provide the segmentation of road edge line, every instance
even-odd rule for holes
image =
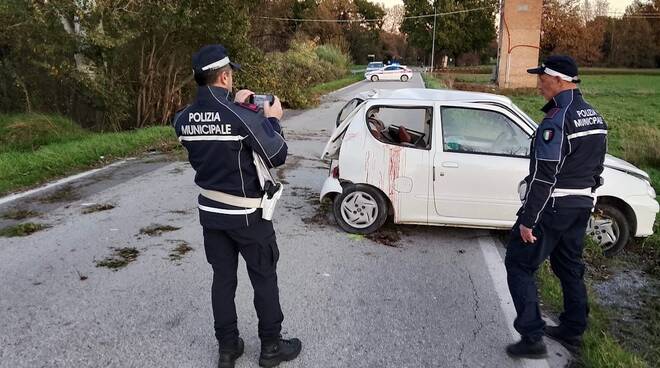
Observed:
[[[341,92],[357,84],[364,82],[364,80],[360,80],[360,81],[355,82],[347,86],[341,88],[337,90],[332,91],[326,94],[327,95],[328,95]]]
[[[3,205],[24,197],[28,196],[62,185],[66,184],[71,182],[111,168],[122,165],[135,158],[128,158],[110,164],[103,167],[90,170],[63,178],[57,180],[43,185],[34,189],[29,190],[8,195],[0,198],[0,205]]]
[[[492,237],[480,237],[478,240],[484,260],[492,281],[494,289],[498,297],[501,311],[504,315],[510,334],[514,340],[518,340],[520,336],[513,326],[513,322],[516,316],[515,308],[509,292],[508,287],[506,271],[503,260]],[[530,368],[550,368],[546,359],[535,360],[525,359],[520,360],[523,367]],[[504,354],[504,346],[502,350]]]

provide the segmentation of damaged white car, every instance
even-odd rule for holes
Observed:
[[[332,199],[335,219],[346,232],[366,234],[378,230],[391,214],[395,223],[502,229],[508,229],[514,224],[521,202],[518,191],[519,184],[528,172],[530,139],[536,128],[536,123],[506,97],[491,94],[421,88],[416,89],[382,90],[361,93],[346,104],[337,117],[337,126],[322,154],[322,159],[330,161],[329,175],[321,191],[320,200]],[[653,234],[653,226],[659,207],[647,173],[620,159],[608,155],[605,162],[604,185],[597,190],[597,206],[586,232],[600,244],[607,255],[615,254],[627,244],[631,237],[645,237]]]

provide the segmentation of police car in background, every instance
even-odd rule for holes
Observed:
[[[528,172],[530,140],[538,125],[506,97],[491,94],[446,90],[420,89],[400,89],[363,92],[347,103],[337,116],[337,126],[322,154],[322,159],[330,161],[330,171],[321,191],[320,200],[332,199],[334,215],[339,225],[348,232],[366,234],[377,231],[391,214],[395,223],[504,229],[510,229],[516,219],[516,213],[521,204],[519,185]],[[645,237],[653,234],[653,226],[659,207],[648,174],[623,160],[607,154],[603,173],[604,185],[597,190],[596,208],[586,231],[603,249],[606,255],[611,256],[623,248],[632,236]]]
[[[369,62],[367,66],[365,72],[368,72],[380,69],[384,67],[385,66],[383,62]]]
[[[365,79],[375,82],[382,80],[399,80],[403,82],[407,82],[411,78],[413,73],[411,69],[406,66],[396,64],[392,64],[379,69],[369,71],[368,69],[365,73]]]

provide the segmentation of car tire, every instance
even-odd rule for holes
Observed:
[[[409,78],[407,75],[402,75],[400,78],[402,82],[407,82]]]
[[[596,208],[589,221],[587,228],[587,235],[591,237],[597,244],[601,246],[603,253],[606,257],[611,257],[617,254],[626,246],[630,239],[630,223],[622,211],[616,207],[608,204],[597,204]]]
[[[387,219],[389,207],[388,202],[384,195],[374,187],[368,185],[358,184],[351,184],[344,186],[342,193],[335,197],[333,205],[333,213],[337,222],[343,230],[350,233],[367,235],[374,232],[384,225]]]
[[[379,79],[380,78],[376,75],[372,75],[374,76],[371,76],[370,80],[373,82],[377,82]]]

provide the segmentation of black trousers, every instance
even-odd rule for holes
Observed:
[[[564,310],[560,317],[561,326],[570,335],[582,335],[587,326],[588,304],[586,290],[583,279],[585,267],[582,258],[585,233],[591,211],[587,208],[546,208],[543,213],[540,222],[533,231],[537,239],[533,244],[523,242],[520,234],[518,222],[514,225],[508,245],[505,260],[508,284],[517,314],[514,324],[515,329],[524,337],[533,341],[541,339],[545,324],[541,317],[535,280],[535,273],[544,260],[549,256],[552,270],[560,280],[564,299]]]
[[[235,293],[237,284],[238,253],[244,258],[249,276],[254,290],[254,304],[259,321],[258,329],[260,339],[265,342],[279,339],[283,318],[279,298],[276,268],[279,254],[272,222],[263,220],[244,228],[228,230],[203,229],[205,251],[207,259],[213,269],[212,300],[215,334],[221,347],[226,346],[233,346],[239,335],[235,302]]]

